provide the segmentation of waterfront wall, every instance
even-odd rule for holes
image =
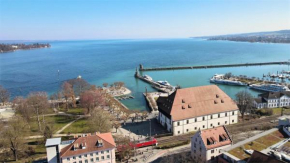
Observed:
[[[254,66],[271,65],[275,65],[290,64],[290,62],[286,61],[281,61],[283,62],[266,62],[254,63],[250,63],[232,64],[228,64],[214,65],[210,65],[192,66],[184,66],[168,67],[164,67],[148,68],[144,68],[141,64],[139,70],[142,71],[148,71],[165,70],[170,70],[187,69],[200,69],[215,68],[232,67],[237,67],[250,66]]]

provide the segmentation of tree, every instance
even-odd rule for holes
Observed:
[[[252,111],[253,107],[253,102],[254,100],[252,95],[246,91],[241,91],[236,94],[237,105],[239,109],[242,116],[242,119],[244,119],[244,115],[246,111],[247,112]]]
[[[10,97],[10,93],[7,91],[9,90],[7,90],[3,87],[0,85],[0,103],[1,101],[4,106],[6,101],[7,102],[8,102]]]
[[[117,148],[121,162],[123,160],[129,160],[133,153],[133,148],[131,144],[130,139],[129,137],[125,137],[121,135],[115,135],[115,143],[116,141]]]
[[[145,118],[145,121],[148,116],[148,112],[146,111],[141,112],[142,116],[141,114],[141,119],[144,120]]]
[[[72,86],[74,93],[75,96],[80,96],[82,92],[86,91],[86,90],[90,89],[90,84],[85,80],[81,78],[77,78],[75,79],[71,79],[67,81]]]
[[[116,120],[113,124],[113,126],[116,130],[116,134],[117,133],[117,129],[121,127],[121,124],[117,121]]]
[[[8,122],[6,127],[1,128],[0,136],[2,140],[3,145],[5,148],[9,148],[10,150],[13,154],[15,160],[17,161],[20,154],[22,151],[23,153],[26,148],[25,140],[25,136],[27,135],[28,128],[27,130],[27,124],[23,119],[22,117],[18,116],[11,118]]]
[[[112,119],[111,115],[107,112],[99,108],[96,108],[96,109],[92,111],[91,116],[89,118],[88,123],[90,130],[90,132],[102,132],[100,133],[110,132],[110,131],[112,127]]]
[[[80,99],[80,103],[82,107],[87,108],[88,112],[88,114],[90,114],[92,109],[93,109],[104,104],[105,102],[105,101],[104,97],[103,97],[101,92],[98,90],[88,90],[86,91],[85,91],[81,94]]]
[[[53,124],[46,124],[44,129],[43,134],[44,142],[48,139],[53,137]]]
[[[233,76],[231,72],[229,72],[227,73],[223,76],[227,79],[231,78]]]
[[[62,87],[61,91],[64,98],[65,98],[66,104],[66,108],[68,111],[68,100],[71,98],[74,98],[74,93],[73,88],[71,84],[67,82],[64,82],[62,86]],[[73,100],[75,99],[71,99]]]
[[[41,123],[40,118],[41,114],[42,116],[42,120],[44,124],[45,122],[44,115],[49,107],[49,105],[47,95],[45,92],[32,92],[34,93],[30,93],[27,99],[28,106],[32,109],[37,118],[38,127],[39,131],[42,131]]]
[[[13,100],[12,104],[13,103],[12,107],[15,109],[16,113],[20,114],[26,121],[28,124],[29,129],[30,127],[29,123],[31,119],[31,114],[33,113],[31,109],[28,104],[27,100],[22,97],[17,97]]]

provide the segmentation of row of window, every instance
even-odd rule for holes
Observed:
[[[278,100],[269,100],[269,102],[280,102],[278,101],[283,102],[290,102],[290,99],[282,99]]]
[[[97,158],[96,156],[95,161],[97,161],[97,162],[101,160],[105,160],[105,157],[103,156],[102,155],[100,160],[98,156]],[[90,162],[94,162],[94,158],[92,158],[91,157]],[[106,159],[110,159],[110,155],[107,155]],[[86,159],[84,163],[88,163],[88,159],[87,161]],[[70,158],[67,158],[67,161],[70,161]],[[79,161],[78,163],[83,163],[83,161]],[[72,163],[76,163],[78,162],[74,162]]]
[[[210,127],[213,127],[213,124],[211,122]],[[217,125],[218,127],[220,124],[220,122],[218,122]],[[226,120],[224,124],[227,124],[228,122]],[[202,128],[205,129],[205,125],[203,125]],[[189,132],[189,129],[186,129],[186,132]],[[233,123],[236,121],[232,120],[232,124]],[[197,130],[197,127],[195,127],[194,130]],[[180,134],[180,131],[178,131],[178,134]]]
[[[79,155],[78,158],[87,157],[88,155],[86,154],[82,155]],[[93,156],[94,153],[90,153],[89,155],[91,156]],[[73,156],[72,159],[76,159],[76,156]],[[100,154],[98,153],[100,152],[95,152],[96,155]],[[101,154],[104,154],[104,151],[101,151]],[[109,153],[109,150],[107,150],[106,153]],[[104,159],[104,156],[101,156],[102,159]],[[99,160],[99,157],[96,157],[97,160]],[[67,158],[68,161],[70,161],[70,158]],[[109,155],[107,155],[107,158],[111,156]]]
[[[213,115],[210,115],[210,119],[213,119]],[[202,121],[205,121],[205,117],[202,117]],[[186,124],[189,124],[189,120],[186,120]],[[180,122],[177,122],[177,126],[181,125],[180,124]],[[232,115],[236,115],[235,114],[233,110]],[[225,117],[227,117],[227,115],[229,114],[225,113]],[[197,122],[197,118],[195,118],[194,121]],[[220,114],[218,114],[218,118],[220,118]]]

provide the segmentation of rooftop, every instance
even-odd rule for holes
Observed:
[[[172,118],[173,121],[175,121],[192,118],[192,117],[196,117],[218,113],[222,112],[238,110],[236,103],[225,93],[216,85],[207,85],[209,86],[192,87],[190,88],[178,89],[173,93],[167,97],[159,97],[157,101],[159,111],[165,115]]]
[[[232,142],[228,133],[225,127],[223,126],[219,126],[221,127],[211,128],[213,129],[208,129],[200,131],[200,134],[204,144],[208,150],[211,149],[227,145],[230,145]]]
[[[48,147],[48,146],[52,146],[59,145],[61,142],[61,138],[50,138],[52,139],[47,139],[45,146]]]
[[[111,133],[101,133],[103,134],[98,133],[95,135],[89,135],[77,138],[74,142],[61,150],[61,155],[60,153],[61,158],[64,157],[72,156],[77,155],[84,153],[88,153],[96,151],[100,151],[112,149],[116,147],[116,145],[113,138]]]

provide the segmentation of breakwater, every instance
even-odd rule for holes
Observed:
[[[265,62],[253,63],[249,63],[231,64],[227,64],[213,65],[209,65],[191,66],[185,66],[167,67],[162,67],[148,68],[144,68],[143,65],[140,64],[140,66],[139,70],[142,71],[151,71],[166,70],[170,70],[187,69],[200,69],[215,68],[232,67],[256,66],[271,65],[281,65],[290,64],[290,61],[283,61],[281,62]]]

